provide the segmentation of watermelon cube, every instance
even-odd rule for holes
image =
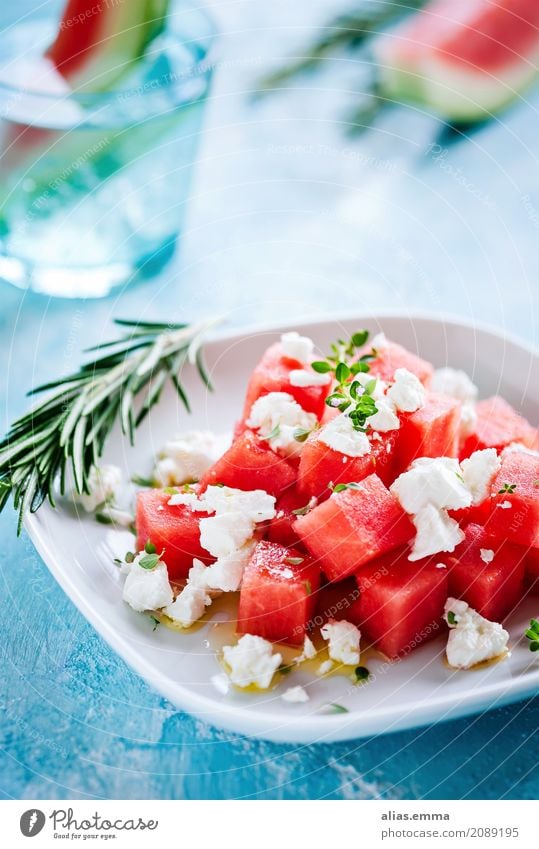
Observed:
[[[339,581],[352,574],[365,563],[412,539],[416,531],[395,497],[390,493],[377,475],[373,474],[351,487],[339,492],[334,492],[328,500],[313,509],[310,513],[297,519],[294,527],[306,547],[315,558],[319,559],[322,569],[330,581]]]
[[[310,499],[295,486],[284,492],[275,505],[276,516],[271,520],[268,531],[268,540],[287,546],[293,546],[302,545],[302,544],[293,526],[298,515],[293,512],[297,510],[308,512]],[[311,505],[314,507],[316,502]]]
[[[411,563],[407,558],[409,551],[406,547],[400,549],[370,563],[359,570],[356,576],[360,592],[359,611],[361,619],[360,627],[365,637],[376,645],[379,650],[389,658],[394,659],[404,656],[420,644],[442,632],[444,606],[448,595],[448,570],[439,556]]]
[[[248,419],[253,405],[257,399],[263,395],[275,392],[284,392],[290,394],[304,410],[315,414],[320,420],[325,410],[325,400],[330,390],[331,382],[321,386],[296,386],[291,384],[290,373],[295,370],[303,370],[312,371],[311,366],[288,357],[284,353],[281,343],[276,343],[267,349],[262,358],[253,371],[248,385],[243,414],[243,422]]]
[[[428,392],[424,405],[414,413],[401,414],[401,428],[396,453],[397,474],[405,471],[414,459],[421,457],[458,457],[461,405],[459,401],[443,394]]]
[[[263,541],[258,543],[244,572],[240,594],[237,629],[240,634],[253,634],[274,642],[284,642],[300,646],[311,623],[315,607],[315,601],[320,582],[320,568],[308,555],[274,542]]]
[[[374,472],[388,485],[394,480],[394,460],[399,431],[395,430],[380,435],[375,440],[370,436],[371,453],[358,457],[348,456],[328,446],[320,439],[321,431],[313,432],[303,446],[298,472],[298,488],[308,496],[314,496],[318,498],[326,498],[330,495],[329,484],[346,483],[363,479]]]
[[[512,610],[522,597],[525,566],[525,550],[511,543],[494,541],[481,526],[472,523],[466,527],[464,540],[447,559],[449,567],[449,592],[451,596],[465,601],[480,614],[492,621],[499,622]]]
[[[532,449],[539,447],[538,431],[526,419],[521,416],[500,396],[495,396],[478,402],[476,406],[477,420],[473,431],[465,441],[462,450],[462,457],[466,457],[477,450],[492,447],[500,450],[512,443],[520,443]]]
[[[387,382],[393,381],[395,371],[400,368],[404,368],[416,375],[420,381],[426,385],[432,376],[434,371],[432,364],[424,360],[397,343],[385,339],[385,343],[376,349],[377,353],[375,358],[369,362],[370,372],[374,377],[378,377]],[[369,343],[359,352],[359,355],[370,353],[373,346]]]
[[[539,548],[534,548],[527,551],[526,562],[526,579],[528,584],[535,592],[539,591]]]
[[[539,548],[539,455],[520,451],[503,451],[501,459],[501,467],[491,486],[491,513],[486,526],[489,534],[499,539],[505,539],[528,548]]]
[[[296,470],[289,462],[276,454],[265,441],[258,439],[251,431],[246,431],[238,437],[224,454],[201,478],[200,485],[203,492],[209,485],[221,484],[247,491],[261,489],[277,497],[296,481]]]
[[[313,622],[317,629],[330,619],[338,621],[344,620],[360,625],[360,594],[355,577],[350,577],[342,581],[322,586],[317,593],[316,608]]]
[[[163,558],[167,565],[170,581],[178,581],[186,578],[195,557],[207,563],[211,562],[212,558],[200,545],[200,535],[199,520],[208,514],[201,512],[194,512],[188,505],[168,505],[171,494],[155,489],[140,491],[137,496],[136,518],[137,540],[137,550],[142,550],[149,539],[154,544],[159,554],[164,550]]]

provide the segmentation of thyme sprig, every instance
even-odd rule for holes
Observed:
[[[203,361],[201,345],[203,334],[216,320],[191,326],[183,323],[142,322],[118,319],[114,322],[124,330],[119,338],[90,348],[90,352],[103,352],[72,374],[34,388],[28,395],[49,392],[48,396],[15,422],[0,443],[0,512],[12,494],[15,509],[19,511],[18,534],[27,512],[35,513],[47,498],[54,508],[56,482],[61,494],[65,493],[67,470],[72,469],[75,491],[80,494],[89,492],[88,476],[101,455],[114,425],[119,421],[123,432],[133,444],[135,431],[159,399],[168,379],[172,382],[186,411],[190,411],[189,402],[181,380],[182,369],[187,365],[194,365],[207,389],[213,389]]]

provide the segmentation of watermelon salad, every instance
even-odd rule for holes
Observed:
[[[125,576],[123,599],[132,609],[182,633],[209,622],[225,599],[232,624],[215,654],[229,683],[237,690],[267,690],[288,676],[283,699],[301,703],[310,699],[306,688],[293,683],[294,670],[303,666],[315,676],[345,675],[358,684],[369,679],[368,658],[373,651],[397,662],[431,638],[446,633],[445,663],[459,671],[507,657],[510,646],[504,620],[539,583],[539,431],[499,396],[478,400],[478,389],[465,372],[448,367],[439,369],[385,336],[359,331],[348,340],[337,340],[326,358],[315,353],[314,341],[295,332],[284,333],[255,364],[243,401],[238,399],[238,419],[232,439],[197,430],[170,439],[156,457],[150,478],[139,479],[135,516],[118,504],[122,473],[112,465],[93,469],[88,493],[76,497],[86,511],[95,513],[101,521],[132,527],[137,543],[117,565]],[[539,622],[531,646],[539,645]]]

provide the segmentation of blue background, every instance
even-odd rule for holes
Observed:
[[[236,326],[390,307],[458,313],[534,342],[536,338],[539,223],[539,179],[537,137],[538,89],[485,128],[458,142],[443,135],[438,121],[414,109],[388,109],[360,140],[346,137],[346,119],[362,69],[348,58],[328,62],[323,75],[298,81],[292,90],[254,102],[248,97],[261,73],[288,54],[300,52],[312,29],[336,7],[327,1],[265,4],[246,1],[218,3],[222,51],[200,149],[186,231],[176,259],[157,281],[129,288],[103,302],[51,301],[0,285],[1,363],[4,427],[27,405],[23,394],[34,383],[77,367],[83,348],[109,335],[111,316],[192,319],[222,310]],[[341,744],[306,747],[275,745],[226,734],[177,711],[139,679],[106,646],[59,589],[26,538],[15,539],[15,518],[9,509],[0,518],[0,655],[0,796],[20,798],[96,797],[101,798],[536,798],[539,787],[537,770],[539,699],[438,726]]]

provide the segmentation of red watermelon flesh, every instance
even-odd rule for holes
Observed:
[[[394,480],[395,453],[400,431],[394,430],[380,435],[379,439],[370,434],[371,453],[360,457],[350,457],[341,453],[326,445],[320,438],[321,430],[311,434],[303,446],[298,473],[298,488],[307,495],[325,499],[330,493],[329,484],[347,483],[353,481],[360,481],[374,472],[388,485]]]
[[[317,593],[316,604],[316,609],[314,617],[314,624],[317,629],[330,619],[338,621],[344,620],[359,625],[360,621],[360,612],[359,591],[355,577],[350,577],[342,581],[322,586]]]
[[[195,512],[187,505],[168,505],[171,494],[155,489],[140,491],[137,496],[136,522],[137,536],[137,547],[140,552],[149,539],[155,546],[159,554],[164,550],[163,558],[167,565],[170,581],[186,579],[195,557],[207,563],[214,559],[200,546],[200,534],[199,521],[208,514],[201,512]]]
[[[449,592],[451,596],[465,601],[480,614],[492,621],[500,622],[512,610],[522,597],[525,565],[525,550],[511,543],[494,541],[481,525],[469,524],[465,530],[465,539],[447,559],[449,566]],[[481,556],[482,550],[485,557],[490,558],[490,552],[495,553],[492,562],[486,562]]]
[[[466,457],[475,451],[490,447],[500,450],[512,443],[520,443],[532,449],[536,448],[538,443],[538,430],[533,427],[521,416],[502,398],[498,396],[494,396],[478,402],[476,406],[477,421],[473,432],[465,441],[462,452],[462,457]]]
[[[397,475],[405,471],[413,460],[420,457],[458,457],[461,405],[459,401],[443,394],[428,392],[423,406],[417,412],[401,414],[401,426],[396,452]]]
[[[312,371],[311,366],[285,356],[281,343],[276,343],[267,349],[262,358],[253,371],[248,385],[243,414],[243,423],[248,419],[253,405],[258,398],[264,395],[275,392],[284,392],[292,395],[299,405],[308,412],[314,413],[320,421],[325,409],[325,400],[330,390],[331,382],[324,386],[313,386],[301,387],[293,386],[290,382],[290,373],[294,370],[303,370]]]
[[[369,372],[375,377],[380,378],[387,382],[393,382],[395,371],[400,368],[404,368],[416,375],[422,383],[427,384],[434,372],[432,364],[416,355],[397,343],[387,340],[382,347],[376,348],[377,356],[369,362]],[[359,356],[370,353],[373,345],[369,344],[359,351]]]
[[[295,529],[311,554],[320,561],[323,570],[330,581],[339,581],[349,576],[365,563],[412,539],[415,532],[413,526],[395,498],[376,475],[372,474],[351,488],[332,494],[330,498],[306,515],[296,520]]]
[[[442,632],[444,606],[448,595],[448,570],[444,566],[444,555],[410,563],[407,558],[410,549],[402,548],[373,561],[359,570],[356,576],[360,593],[359,608],[361,633],[391,660],[404,656],[420,644]]]
[[[526,574],[527,582],[531,585],[535,592],[539,591],[539,548],[534,548],[527,551],[526,562]]]
[[[241,586],[237,629],[240,634],[248,633],[260,636],[273,642],[285,642],[294,645],[302,645],[313,616],[316,596],[320,582],[320,568],[308,555],[277,543],[263,541],[258,543],[245,570]]]
[[[262,489],[277,497],[296,481],[296,470],[292,465],[269,448],[266,442],[259,440],[251,431],[245,431],[233,443],[220,459],[205,473],[200,482],[201,489],[205,490],[208,486],[220,483],[243,490]]]
[[[297,546],[302,544],[293,526],[296,520],[297,516],[293,511],[298,510],[303,510],[308,511],[310,499],[296,487],[293,487],[284,492],[275,505],[276,513],[275,518],[271,520],[268,531],[268,539],[273,542],[279,543],[286,546]]]
[[[526,453],[521,451],[505,451],[501,459],[501,467],[491,486],[491,513],[486,526],[490,535],[502,540],[505,539],[528,548],[539,548],[539,487],[536,485],[539,479],[539,455]]]

